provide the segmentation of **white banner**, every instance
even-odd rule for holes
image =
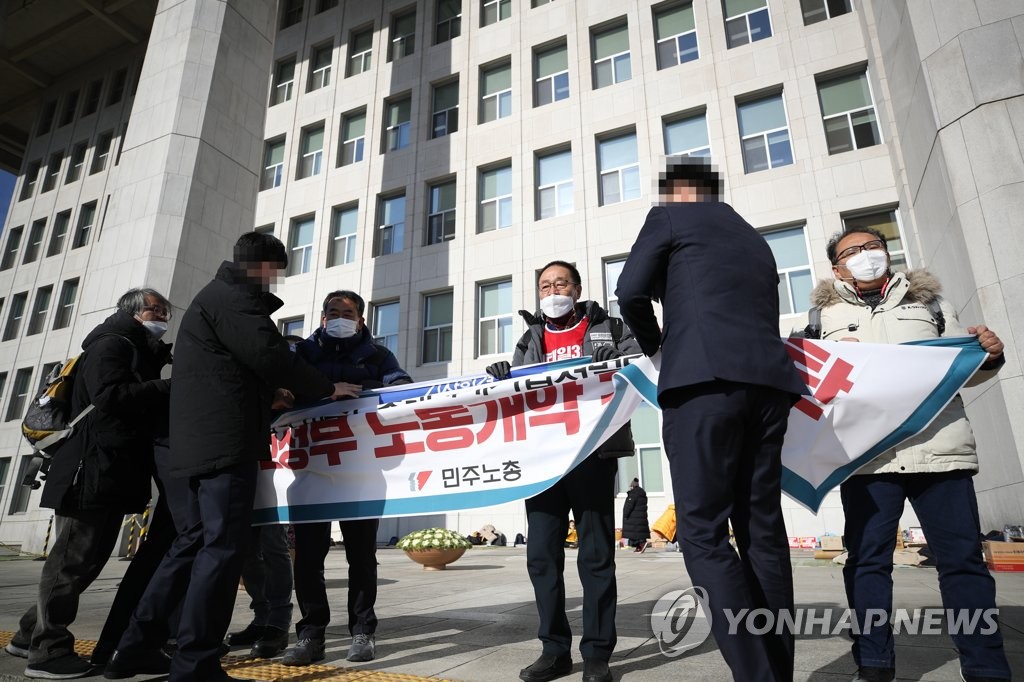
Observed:
[[[429,514],[477,508],[530,497],[551,486],[627,421],[642,399],[656,406],[657,359],[637,357],[598,363],[580,360],[517,369],[512,379],[496,383],[484,375],[370,391],[363,397],[286,413],[277,420],[271,446],[273,461],[262,463],[255,507],[255,523],[297,522]],[[786,339],[789,352],[808,385],[809,394],[793,406],[783,456],[783,491],[814,512],[827,492],[872,458],[925,428],[983,362],[986,355],[972,336],[899,346]]]

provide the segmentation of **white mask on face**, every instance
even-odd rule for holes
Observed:
[[[141,323],[144,326],[148,333],[156,339],[160,339],[166,332],[168,326],[166,322],[162,321],[147,321],[141,321]]]
[[[877,250],[862,251],[847,260],[846,267],[855,280],[863,282],[871,282],[884,276],[888,271],[888,253],[883,249],[875,249]]]
[[[343,318],[327,319],[325,326],[325,332],[328,336],[339,339],[345,339],[354,336],[358,330],[358,324],[355,320],[351,320]]]
[[[559,319],[569,314],[573,309],[575,302],[571,296],[553,294],[540,300],[540,306],[541,310],[546,317],[552,319]]]

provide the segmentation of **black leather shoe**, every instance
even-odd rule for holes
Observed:
[[[250,623],[241,631],[229,634],[226,641],[232,647],[236,646],[251,645],[255,644],[264,634],[266,627],[261,625],[257,625]]]
[[[548,654],[542,654],[534,663],[520,671],[519,678],[525,682],[546,682],[569,674],[572,670],[572,662],[571,657],[568,653],[560,656],[556,656]]]
[[[613,678],[608,666],[608,662],[600,659],[584,659],[583,682],[612,682]]]
[[[127,678],[142,674],[153,675],[163,675],[169,673],[171,660],[160,650],[149,651],[129,654],[119,651],[115,651],[107,665],[103,676],[108,679],[120,679]]]
[[[277,656],[287,649],[289,640],[289,632],[272,626],[267,626],[262,637],[254,644],[250,654],[254,657],[266,659]]]

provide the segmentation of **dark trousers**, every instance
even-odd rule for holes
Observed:
[[[298,639],[310,638],[322,641],[331,619],[324,575],[325,558],[330,547],[330,523],[308,523],[293,525],[295,544],[295,591],[302,618],[295,626]],[[348,566],[348,627],[350,635],[375,633],[378,621],[374,609],[377,593],[377,578],[376,541],[379,523],[378,518],[339,522]]]
[[[867,610],[875,609],[891,615],[893,585],[891,576],[898,524],[906,500],[910,499],[935,558],[942,604],[945,609],[962,610],[976,613],[995,608],[995,583],[982,559],[979,541],[979,516],[971,471],[953,471],[944,473],[863,475],[850,477],[840,488],[846,520],[845,541],[849,554],[843,573],[850,607],[856,612],[858,623],[872,625],[853,635],[853,655],[858,665],[891,668],[896,667],[892,628],[887,617],[884,624],[876,625],[880,618],[868,621]],[[1004,653],[1001,635],[997,627],[993,633],[952,634],[964,674],[975,676],[1010,679],[1010,669]],[[985,618],[978,618],[982,626],[986,624]]]
[[[293,606],[291,600],[293,585],[292,562],[288,549],[285,525],[266,525],[252,528],[252,532],[243,566],[242,577],[245,589],[251,600],[250,607],[253,612],[253,625],[268,626],[286,631],[290,629]]]
[[[528,529],[527,564],[539,617],[538,637],[545,653],[558,656],[570,653],[572,634],[566,613],[564,575],[565,554],[564,550],[570,512],[575,521],[578,538],[577,568],[583,588],[583,632],[579,647],[583,658],[609,661],[617,641],[615,622],[617,592],[614,557],[614,484],[617,465],[615,459],[602,459],[592,455],[550,488],[526,501]]]
[[[122,524],[123,513],[105,510],[71,511],[66,516],[58,513],[55,520],[56,536],[53,546],[44,563],[40,577],[38,601],[36,605],[28,609],[19,622],[19,632],[13,637],[20,642],[30,642],[29,664],[39,663],[74,653],[75,638],[68,628],[76,618],[81,595],[96,578],[111,556]]]
[[[178,647],[172,662],[169,680],[202,682],[227,678],[220,664],[218,650],[229,626],[241,574],[246,545],[251,534],[251,516],[258,467],[255,462],[245,462],[210,474],[188,478],[187,493],[177,498],[170,496],[168,500],[178,535],[150,582],[119,645],[118,650],[141,652],[160,646],[166,631],[166,620],[181,599],[181,618],[177,636]],[[166,481],[161,459],[157,458],[158,471]]]
[[[776,613],[794,608],[791,564],[781,504],[781,453],[792,396],[777,389],[723,381],[715,381],[666,392],[659,398],[663,411],[663,437],[670,465],[677,515],[677,534],[692,583],[707,590],[712,620],[712,630],[721,652],[736,680],[792,680],[794,657],[794,633],[754,635],[741,626],[731,635],[725,611],[766,608]],[[729,543],[729,521],[731,521],[739,555]]]

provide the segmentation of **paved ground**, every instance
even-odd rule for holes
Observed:
[[[493,682],[517,680],[518,671],[539,653],[532,593],[526,572],[524,548],[475,548],[443,572],[424,571],[397,549],[380,550],[378,659],[362,665],[343,661],[349,640],[344,622],[346,567],[341,548],[332,549],[327,561],[328,586],[335,612],[335,623],[330,629],[326,665],[300,669],[237,663],[236,672],[266,680],[406,680],[424,677]],[[676,659],[662,655],[649,622],[653,606],[666,592],[690,587],[680,553],[648,551],[642,555],[623,550],[617,557],[619,603],[617,619],[619,642],[611,667],[616,679],[658,682],[672,680],[729,680],[729,672],[711,639]],[[897,635],[898,677],[902,680],[959,680],[956,655],[948,635]],[[796,648],[796,680],[850,680],[855,668],[844,636],[798,636]],[[793,555],[797,604],[806,607],[839,609],[845,605],[840,567],[795,551]],[[0,643],[5,643],[24,609],[34,600],[41,562],[28,560],[0,560],[0,632]],[[1018,677],[1024,674],[1024,573],[996,573],[1003,630],[1011,666]],[[83,641],[96,638],[126,563],[114,559],[82,600],[79,617],[72,629]],[[896,568],[896,608],[938,607],[940,603],[934,568]],[[578,632],[581,613],[581,587],[573,567],[575,550],[567,550],[567,604],[574,629]],[[25,662],[0,653],[0,680],[20,680]],[[248,622],[247,599],[240,591],[232,627],[239,629]],[[583,666],[575,651],[576,668],[568,679],[579,679]]]

